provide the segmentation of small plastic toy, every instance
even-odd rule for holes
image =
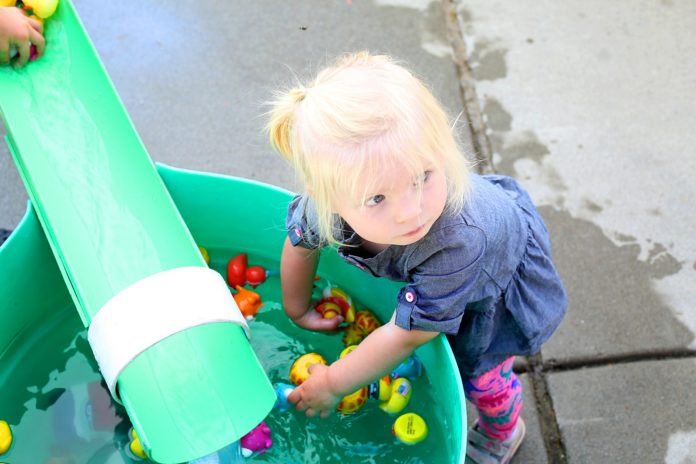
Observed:
[[[428,428],[426,423],[422,417],[414,413],[407,413],[398,417],[394,423],[392,429],[392,434],[401,442],[405,444],[412,445],[424,440],[428,434]]]
[[[130,428],[129,435],[130,441],[126,450],[126,454],[128,454],[131,459],[138,461],[147,459],[147,456],[145,452],[134,428]]]
[[[414,355],[412,355],[407,358],[392,371],[391,377],[395,379],[401,377],[405,377],[411,379],[419,377],[422,373],[423,368],[422,363],[419,358]]]
[[[350,297],[341,289],[329,285],[322,292],[323,297],[315,303],[315,310],[321,313],[325,319],[331,318],[340,315],[344,318],[344,322],[351,323],[355,320],[355,307]]]
[[[292,406],[287,399],[290,394],[295,388],[295,386],[289,384],[283,383],[278,383],[275,388],[277,399],[274,408],[276,408],[281,412],[285,412],[289,410]]]
[[[303,355],[294,362],[290,370],[290,377],[291,383],[297,386],[301,385],[309,376],[309,369],[311,365],[320,364],[328,365],[327,361],[320,355],[314,352]]]
[[[240,310],[247,320],[253,320],[256,315],[263,306],[259,293],[252,291],[238,285],[236,287],[237,293],[232,295]]]
[[[358,390],[344,397],[339,403],[335,409],[340,413],[346,415],[351,414],[355,412],[364,406],[368,399],[368,387],[363,387]]]
[[[211,264],[210,263],[210,259],[208,251],[204,247],[200,246],[198,246],[200,252],[203,258],[207,265]]]
[[[381,323],[374,313],[367,309],[363,309],[355,313],[354,322],[349,326],[347,328],[344,334],[343,341],[345,346],[354,345],[358,344],[371,333],[379,327],[381,326]]]
[[[264,453],[272,447],[271,430],[263,420],[261,423],[240,439],[241,453],[246,459]]]
[[[7,452],[12,444],[13,438],[11,430],[8,423],[4,420],[0,420],[0,455],[1,455]]]
[[[56,9],[58,4],[58,0],[23,0],[24,10],[30,10],[32,14],[43,20],[53,15]]]
[[[389,414],[397,414],[404,410],[409,403],[412,391],[412,387],[410,381],[403,376],[392,381],[389,389],[378,396],[379,399],[386,397],[379,405],[380,409]]]
[[[227,266],[227,281],[230,286],[234,288],[248,284],[254,288],[264,282],[272,273],[260,266],[248,266],[248,257],[246,253],[242,253],[230,259]]]

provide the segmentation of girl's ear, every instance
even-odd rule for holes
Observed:
[[[310,198],[313,198],[314,196],[314,191],[312,187],[308,185],[305,185],[305,189],[304,189],[307,194]]]

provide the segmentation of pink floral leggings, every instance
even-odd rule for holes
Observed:
[[[511,436],[516,426],[523,404],[523,394],[521,384],[512,369],[514,357],[510,357],[491,370],[478,377],[465,380],[464,387],[466,397],[476,408],[479,414],[478,423],[485,433],[493,438],[503,440]]]

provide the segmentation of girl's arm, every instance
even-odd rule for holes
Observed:
[[[310,330],[327,331],[335,330],[344,319],[340,316],[325,320],[322,315],[311,308],[311,301],[314,279],[319,259],[319,251],[306,249],[299,246],[293,246],[287,237],[282,252],[280,268],[283,307],[287,315],[299,326]]]
[[[438,332],[433,332],[414,330],[406,330],[396,326],[393,317],[390,322],[376,330],[347,355],[329,366],[315,365],[311,367],[309,378],[293,391],[288,398],[290,402],[295,403],[298,410],[305,410],[308,417],[320,413],[321,417],[326,417],[334,409],[341,398],[388,374],[418,347],[438,335]]]

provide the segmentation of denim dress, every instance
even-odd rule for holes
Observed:
[[[479,377],[512,355],[528,355],[537,352],[558,326],[565,313],[567,302],[564,287],[551,259],[551,245],[546,227],[526,191],[513,179],[505,176],[480,176],[471,174],[471,192],[462,210],[455,214],[444,213],[433,225],[426,236],[414,243],[406,246],[392,245],[375,256],[359,246],[362,240],[338,217],[337,230],[343,231],[339,241],[347,245],[338,247],[338,254],[348,262],[373,275],[405,283],[396,301],[396,325],[407,330],[435,331],[446,334],[463,378]],[[316,215],[312,201],[303,195],[294,198],[289,206],[287,219],[288,235],[293,245],[313,249],[324,247],[316,233]]]

